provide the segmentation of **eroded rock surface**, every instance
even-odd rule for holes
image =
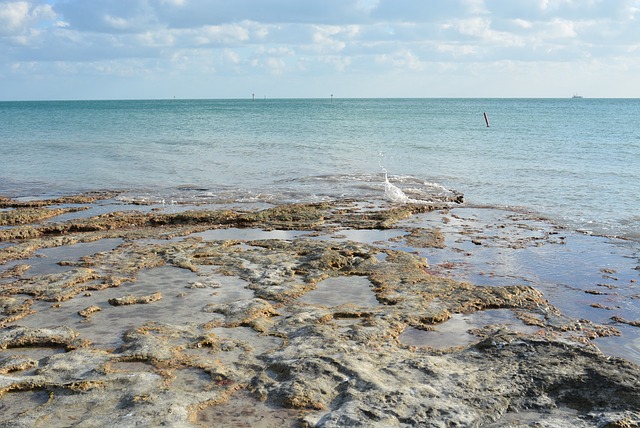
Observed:
[[[603,355],[591,342],[596,337],[618,334],[617,329],[565,316],[530,285],[482,286],[437,275],[422,256],[381,243],[373,244],[333,238],[346,230],[386,230],[416,214],[443,207],[407,206],[364,210],[348,205],[290,205],[256,212],[194,210],[177,214],[119,213],[61,223],[22,225],[3,230],[2,239],[12,241],[0,251],[0,296],[0,427],[100,426],[205,426],[241,423],[245,426],[383,427],[528,426],[535,422],[555,426],[597,427],[640,426],[640,369],[631,362]],[[517,325],[487,323],[472,330],[473,342],[436,347],[428,341],[405,343],[402,334],[409,331],[428,333],[458,316],[492,310],[508,311]],[[117,247],[63,262],[59,273],[30,272],[28,261],[40,248],[55,248],[113,238],[124,239]],[[204,239],[191,233],[231,227],[307,231],[307,235],[284,239]],[[357,292],[337,305],[302,298],[323,286],[325,279],[337,279],[346,292],[352,283]],[[440,229],[409,228],[404,240],[413,247],[444,247],[445,237]],[[142,274],[170,268],[181,273],[163,282],[162,288]],[[104,346],[101,340],[107,333],[117,339]]]

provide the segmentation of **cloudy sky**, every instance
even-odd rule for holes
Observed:
[[[587,97],[640,97],[640,0],[20,0],[0,0],[0,100],[47,99],[213,98],[288,97],[464,97],[568,97],[577,92]]]

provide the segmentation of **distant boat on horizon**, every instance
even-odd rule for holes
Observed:
[[[579,99],[583,98],[583,96],[576,94],[575,94],[571,97],[575,99]]]

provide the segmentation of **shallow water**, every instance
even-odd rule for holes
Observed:
[[[477,329],[491,325],[500,325],[505,326],[514,331],[528,334],[532,334],[539,330],[537,327],[527,325],[514,316],[513,312],[508,309],[498,309],[475,312],[470,314],[453,314],[450,319],[434,327],[433,331],[418,330],[409,326],[399,337],[400,342],[410,346],[427,347],[439,349],[445,349],[466,346],[480,340],[477,336],[471,334],[468,330]]]
[[[5,119],[0,134],[0,195],[34,197],[91,190],[120,189],[122,201],[176,201],[261,204],[349,198],[376,199],[385,198],[384,170],[388,171],[390,183],[409,199],[429,200],[451,189],[464,193],[468,202],[505,206],[522,206],[543,213],[574,228],[606,234],[618,234],[639,239],[640,173],[634,161],[640,156],[640,130],[636,125],[640,99],[338,99],[332,100],[274,99],[254,102],[246,100],[175,100],[39,102],[0,102],[0,115]],[[483,112],[491,117],[491,128],[484,125]]]
[[[308,232],[280,230],[273,230],[267,231],[260,229],[247,228],[245,229],[229,228],[227,229],[222,229],[210,230],[190,235],[192,237],[199,237],[207,241],[222,240],[255,240],[274,239],[291,240],[309,233]]]
[[[219,421],[225,421],[220,427],[242,427],[247,426],[259,428],[293,428],[299,426],[299,418],[304,412],[297,410],[292,410],[276,406],[272,406],[265,402],[257,400],[244,391],[241,390],[236,393],[227,402],[206,408],[197,414],[196,419],[196,425],[203,427],[208,427],[216,425],[220,423]]]
[[[298,299],[298,301],[307,304],[329,306],[337,306],[349,304],[359,307],[365,307],[369,308],[381,306],[371,288],[372,285],[368,278],[356,276],[341,277],[329,278],[317,283],[316,289],[308,292]]]
[[[412,248],[402,241],[392,244],[405,251],[416,251],[428,259],[432,273],[487,286],[527,284],[542,292],[545,298],[565,315],[575,319],[586,319],[599,324],[612,325],[621,330],[623,336],[603,338],[596,341],[605,352],[640,362],[640,329],[611,321],[611,317],[618,316],[628,320],[637,320],[640,312],[640,252],[636,242],[590,236],[569,230],[527,214],[505,210],[458,208],[444,214],[436,212],[422,214],[402,223],[406,227],[439,228],[445,235],[445,248]]]
[[[41,249],[35,252],[35,257],[30,258],[28,261],[22,260],[12,261],[0,266],[0,271],[10,268],[18,264],[28,264],[30,267],[23,276],[28,277],[66,272],[74,268],[61,265],[60,262],[67,261],[74,262],[84,256],[89,256],[99,252],[109,251],[120,245],[123,241],[120,239],[103,239],[94,242],[82,243],[58,247]],[[0,279],[0,283],[8,281],[10,279]]]
[[[188,320],[187,324],[196,325],[205,323],[217,318],[216,314],[205,313],[202,309],[209,303],[226,303],[232,301],[253,298],[253,292],[245,287],[247,283],[241,279],[219,275],[211,275],[203,285],[193,287],[194,283],[204,283],[199,276],[188,270],[167,266],[140,271],[134,283],[125,283],[118,287],[82,294],[53,307],[51,302],[35,301],[33,307],[37,312],[17,322],[16,324],[36,328],[66,325],[77,331],[97,347],[111,350],[122,344],[122,335],[127,329],[139,327],[147,322],[170,323],[172,319],[181,320]],[[145,296],[158,292],[162,293],[162,299],[146,305],[142,304],[114,306],[108,303],[109,299],[130,295]],[[92,314],[88,320],[77,313],[90,306],[98,306],[101,310]]]
[[[595,339],[594,342],[605,354],[620,357],[635,362],[636,364],[640,364],[640,328],[631,326],[621,325],[615,325],[621,332],[621,337],[607,337]]]

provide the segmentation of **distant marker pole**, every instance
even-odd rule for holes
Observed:
[[[255,94],[252,94],[252,101],[256,100],[255,99]]]
[[[331,104],[333,99],[333,94],[331,94]]]
[[[486,112],[484,112],[484,117],[487,128],[488,127],[490,126],[488,116]]]

